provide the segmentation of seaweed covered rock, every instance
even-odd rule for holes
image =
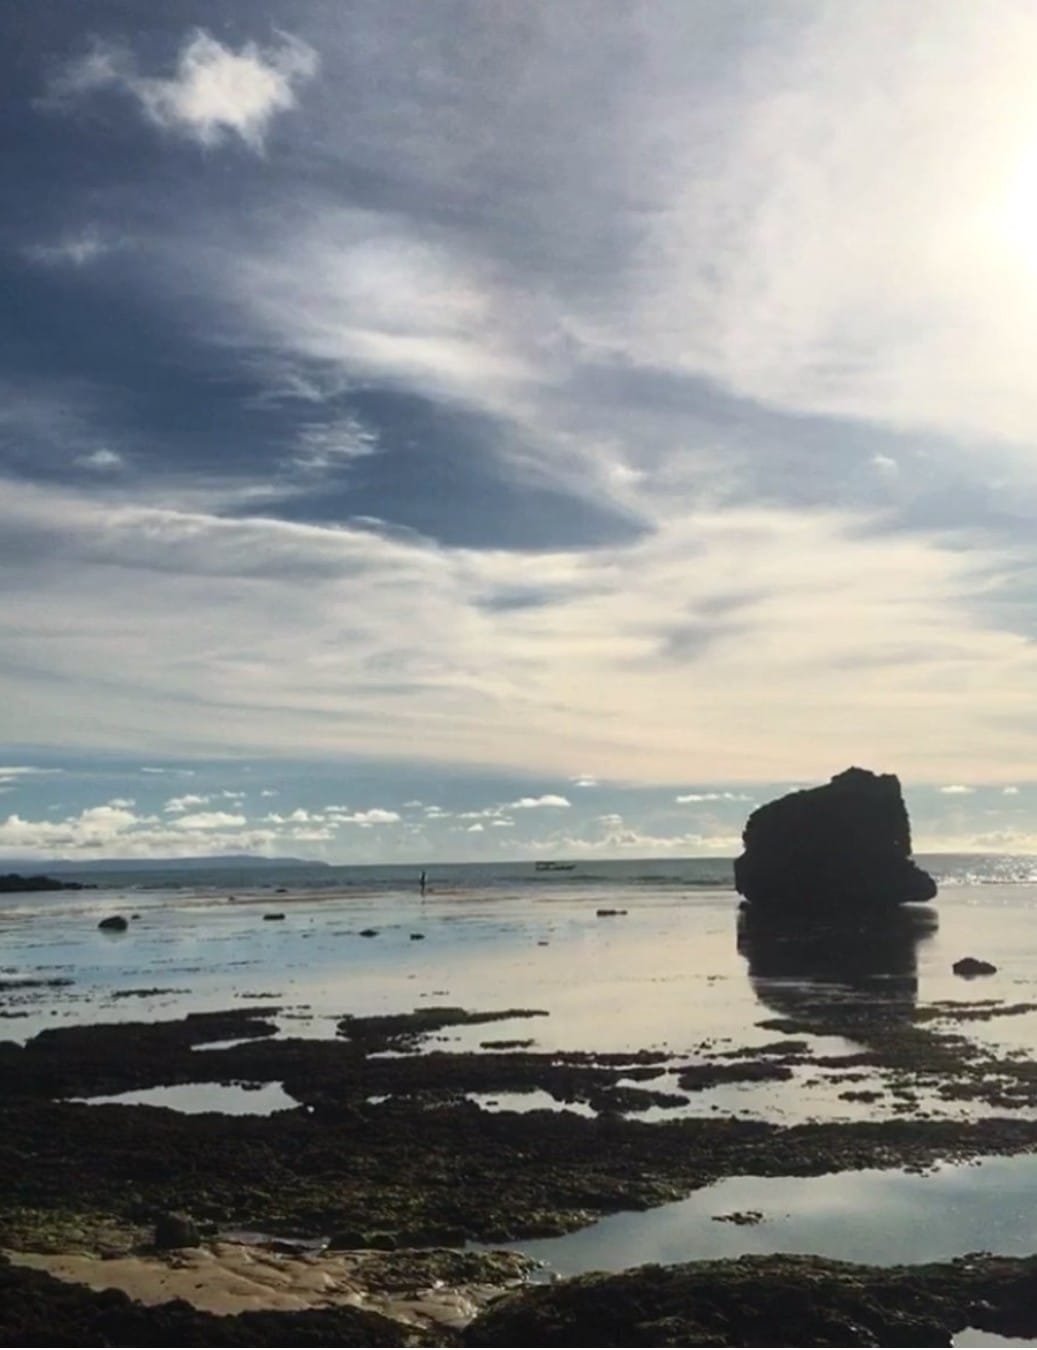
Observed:
[[[901,904],[933,900],[937,888],[932,878],[912,861],[909,820],[897,777],[852,767],[834,777],[827,785],[794,792],[760,807],[750,815],[743,833],[744,852],[735,862],[735,886],[756,911],[776,912],[795,911],[813,917],[836,919],[884,913]]]

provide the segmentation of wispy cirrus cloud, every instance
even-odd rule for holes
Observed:
[[[67,233],[51,241],[29,244],[24,247],[23,253],[31,262],[53,267],[70,266],[74,268],[82,268],[125,246],[126,240],[108,234],[94,226],[88,226],[81,230]]]

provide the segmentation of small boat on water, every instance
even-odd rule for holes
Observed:
[[[569,872],[575,869],[576,864],[552,861],[538,861],[534,864],[536,872]]]

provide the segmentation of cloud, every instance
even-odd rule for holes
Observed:
[[[526,810],[544,808],[566,808],[571,806],[569,800],[563,796],[552,794],[546,794],[538,797],[522,797],[510,803],[508,809]]]
[[[117,89],[132,97],[148,120],[163,130],[187,137],[208,149],[235,135],[255,152],[261,152],[272,118],[296,106],[296,86],[313,77],[319,61],[311,46],[283,33],[276,44],[263,49],[251,40],[235,51],[200,29],[186,39],[179,53],[175,73],[170,77],[144,76],[130,52],[98,41],[90,52],[68,65],[51,85],[51,102],[63,105],[106,89]]]
[[[675,510],[635,544],[539,554],[500,549],[477,552],[335,523],[330,526],[141,505],[121,497],[38,488],[6,479],[0,492],[0,546],[6,545],[4,607],[7,630],[0,673],[0,733],[12,744],[31,723],[39,746],[124,749],[138,755],[293,754],[402,756],[572,777],[579,763],[595,762],[610,779],[678,784],[724,771],[742,781],[773,781],[780,762],[819,780],[847,759],[889,763],[915,781],[938,781],[953,741],[974,781],[1024,778],[1037,751],[1037,725],[1026,720],[1037,657],[1030,641],[990,599],[1012,555],[976,543],[964,550],[953,537],[886,534],[860,512],[767,509]],[[669,653],[666,637],[680,609],[710,615],[736,584],[745,595],[737,634],[721,606],[718,634],[691,662],[696,697],[689,700],[689,661]],[[489,587],[521,581],[564,588],[564,598],[549,607],[488,613],[478,603]],[[767,671],[767,708],[759,700],[759,670]]]
[[[743,794],[738,794],[728,791],[720,792],[690,793],[676,796],[674,800],[680,804],[727,801],[736,802],[743,802],[752,800],[750,796]]]
[[[188,814],[177,818],[173,823],[176,829],[187,831],[206,831],[246,825],[246,816],[217,811]]]
[[[570,779],[574,786],[587,789],[600,786],[598,778],[589,775],[581,775]]]
[[[192,794],[188,794],[168,799],[163,807],[166,813],[183,813],[192,808],[208,804],[211,800],[210,795]]]
[[[1012,786],[1005,786],[1003,789],[1003,795],[1008,795],[1012,796],[1019,795],[1019,791],[1018,787]]]
[[[401,818],[397,812],[380,808],[372,808],[368,810],[329,816],[335,824],[357,824],[363,826],[368,826],[384,824],[393,824],[399,822]]]
[[[899,472],[899,465],[895,459],[885,454],[877,453],[871,456],[870,463],[879,474],[888,478],[895,478]]]
[[[47,266],[70,266],[81,269],[123,246],[123,240],[107,236],[96,227],[90,226],[78,232],[67,234],[50,243],[28,245],[22,251],[33,262]]]
[[[484,831],[484,826],[481,822],[477,822],[467,827],[467,833],[480,833]]]
[[[968,795],[973,793],[974,789],[969,786],[961,784],[952,784],[938,788],[941,793],[947,795]]]
[[[107,448],[100,448],[91,452],[76,457],[77,464],[90,469],[102,471],[111,471],[123,467],[125,462],[123,456]]]
[[[56,768],[46,768],[20,765],[22,766],[0,766],[0,788],[8,789],[19,784],[21,780],[42,776],[61,774],[64,770]]]
[[[14,813],[0,824],[0,848],[8,850],[20,848],[31,850],[50,847],[88,848],[107,845],[116,841],[139,824],[142,818],[116,800],[85,809],[77,815],[59,822],[27,820]]]
[[[740,840],[734,835],[687,833],[668,835],[655,834],[627,821],[621,813],[607,813],[598,817],[590,831],[582,836],[559,834],[530,842],[529,848],[535,853],[550,853],[556,856],[576,857],[583,856],[623,856],[660,857],[703,856],[726,857],[740,850]]]
[[[355,417],[350,416],[327,423],[304,423],[299,430],[294,451],[288,459],[289,465],[309,473],[319,474],[338,467],[345,463],[377,453],[379,446],[377,433]]]

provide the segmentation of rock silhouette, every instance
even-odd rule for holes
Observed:
[[[910,824],[897,777],[853,767],[833,777],[827,785],[793,792],[753,811],[743,833],[744,852],[735,862],[735,886],[754,910],[777,913],[794,911],[800,916],[827,920],[881,914],[902,904],[933,900],[937,888],[931,877],[911,860]]]

